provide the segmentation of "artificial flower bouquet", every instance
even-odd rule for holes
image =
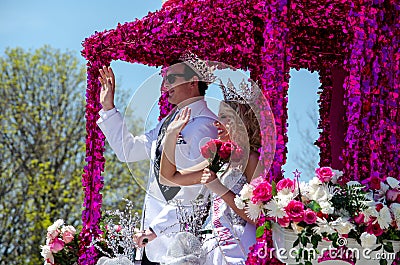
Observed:
[[[316,175],[308,183],[298,182],[299,174],[295,180],[283,179],[276,183],[274,182],[260,181],[254,185],[249,184],[244,186],[240,194],[234,199],[238,208],[245,208],[249,218],[256,219],[261,215],[265,216],[267,221],[257,229],[257,237],[261,236],[266,229],[276,228],[271,231],[282,233],[288,231],[297,236],[293,240],[292,248],[297,248],[295,261],[310,264],[317,258],[314,254],[319,255],[318,261],[335,258],[326,257],[325,253],[319,253],[318,245],[327,243],[335,249],[345,249],[356,244],[364,249],[371,249],[371,251],[394,252],[393,246],[400,246],[396,241],[400,240],[400,181],[390,177],[386,178],[372,177],[361,182],[353,181],[345,183],[342,173],[328,167],[316,168]],[[346,261],[355,264],[356,257],[345,257]],[[379,264],[387,264],[388,259],[382,258]],[[308,246],[312,246],[315,252],[311,251]],[[346,244],[352,240],[355,244]],[[395,252],[399,251],[398,247]]]
[[[46,240],[46,244],[41,247],[41,254],[45,261],[44,264],[47,265],[65,265],[76,264],[78,257],[78,235],[75,228],[69,225],[64,225],[64,221],[62,219],[58,219],[58,220],[48,227],[47,232]]]
[[[216,173],[221,169],[224,164],[230,162],[231,160],[236,162],[240,160],[243,156],[243,150],[235,143],[231,141],[223,142],[218,139],[212,139],[203,146],[201,148],[201,152],[202,156],[208,160],[209,164],[209,169]]]
[[[132,236],[139,231],[137,228],[140,218],[137,212],[133,212],[133,204],[131,201],[124,199],[127,203],[126,207],[124,211],[115,210],[111,211],[106,211],[102,217],[99,224],[102,234],[97,238],[93,239],[92,244],[98,251],[98,265],[108,262],[122,260],[126,265],[134,263],[136,249],[136,245]],[[79,234],[73,226],[65,225],[63,220],[59,219],[47,229],[46,244],[41,247],[41,254],[44,259],[44,265],[76,265],[79,257]]]

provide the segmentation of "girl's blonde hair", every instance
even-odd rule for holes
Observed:
[[[237,127],[245,127],[243,128],[237,128],[239,132],[244,130],[247,132],[247,136],[249,144],[249,148],[251,151],[260,152],[258,151],[261,146],[261,138],[260,127],[257,116],[249,104],[244,104],[233,101],[225,101],[225,103],[237,113],[237,118],[241,119],[235,123]]]

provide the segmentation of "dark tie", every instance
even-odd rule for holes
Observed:
[[[182,188],[178,187],[171,187],[160,184],[159,177],[160,163],[162,151],[160,150],[161,144],[162,141],[164,137],[168,126],[173,120],[179,111],[175,111],[170,114],[164,121],[161,127],[157,138],[156,145],[156,152],[154,164],[154,173],[158,183],[160,189],[166,201],[173,199],[180,190]]]

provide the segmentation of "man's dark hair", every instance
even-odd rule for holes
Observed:
[[[185,62],[181,60],[174,60],[169,63],[169,66],[171,66],[175,64],[183,63],[184,65],[184,79],[187,80],[188,80],[194,76],[196,76],[200,79],[199,80],[202,78],[193,70],[194,69]],[[203,81],[199,81],[198,82],[198,86],[199,92],[201,96],[204,96],[206,91],[208,88],[208,83]]]

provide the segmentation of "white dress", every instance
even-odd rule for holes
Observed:
[[[212,200],[211,213],[205,228],[212,230],[212,234],[208,235],[203,243],[203,247],[207,253],[205,264],[209,265],[213,264],[245,264],[249,250],[249,247],[256,242],[255,234],[256,228],[253,224],[248,223],[237,214],[218,196],[214,195]],[[239,193],[246,182],[246,178],[240,170],[236,168],[229,168],[223,175],[219,177],[221,182],[229,189],[236,194],[240,194]]]

